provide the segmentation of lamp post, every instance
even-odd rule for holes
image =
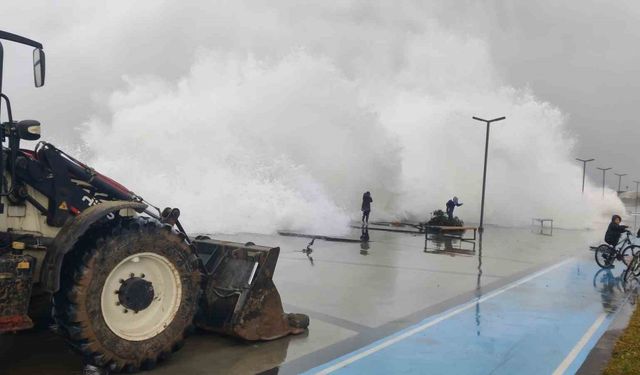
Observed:
[[[618,195],[621,191],[621,181],[622,177],[627,175],[628,174],[623,174],[613,173],[619,177],[618,191]]]
[[[488,148],[490,129],[490,123],[500,121],[506,119],[506,117],[494,118],[496,119],[488,120],[473,116],[472,119],[486,123],[486,129],[485,152],[484,158],[483,181],[482,186],[481,209],[480,218],[479,231],[482,232],[483,230],[484,203],[485,201],[486,175],[487,170]]]
[[[576,158],[576,160],[580,161],[583,163],[583,167],[582,186],[582,194],[584,194],[585,179],[586,173],[586,163],[596,160],[592,158],[590,159],[584,159]]]
[[[638,196],[640,181],[633,181],[636,185],[635,205],[634,212],[634,231],[637,230],[637,220],[638,200]]]
[[[482,232],[479,232],[479,242],[478,265],[478,270],[476,288],[476,296],[478,299],[476,302],[476,312],[475,316],[476,320],[476,328],[477,336],[480,336],[480,325],[481,327],[480,320],[480,297],[482,296],[481,289],[482,264],[482,236],[483,236]]]
[[[602,196],[604,198],[605,187],[605,183],[606,179],[605,177],[606,171],[611,169],[613,168],[603,168],[597,167],[597,169],[602,170],[603,173]]]

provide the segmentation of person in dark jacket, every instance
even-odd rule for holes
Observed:
[[[449,220],[453,220],[453,214],[455,207],[458,207],[463,205],[463,203],[458,203],[458,197],[454,196],[453,198],[449,200],[446,204],[446,210]]]
[[[605,235],[605,242],[612,246],[616,246],[622,234],[627,230],[628,226],[624,225],[620,225],[622,218],[618,215],[613,215]]]
[[[362,213],[362,223],[368,225],[369,216],[371,209],[371,204],[373,201],[371,197],[371,195],[369,191],[368,191],[363,194],[362,201],[361,209]]]

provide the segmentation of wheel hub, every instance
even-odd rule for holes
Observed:
[[[111,331],[119,337],[131,341],[142,341],[151,338],[164,331],[174,319],[181,305],[182,285],[179,272],[170,260],[162,255],[152,252],[142,252],[130,255],[113,267],[105,280],[101,295],[101,307],[102,317]]]
[[[129,279],[123,280],[117,293],[120,304],[125,308],[132,310],[136,313],[147,308],[153,301],[155,295],[152,283],[140,277],[130,277]]]

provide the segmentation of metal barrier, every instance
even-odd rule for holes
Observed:
[[[539,234],[552,236],[553,234],[553,219],[547,218],[532,218],[532,226],[537,225],[534,223],[539,222],[540,224],[540,232]],[[544,225],[545,221],[550,223],[550,233],[548,234],[544,233],[545,226]]]

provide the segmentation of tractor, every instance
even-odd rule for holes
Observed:
[[[0,334],[32,328],[34,324],[28,313],[33,295],[51,297],[52,327],[83,357],[87,365],[116,372],[132,372],[152,368],[180,347],[188,332],[195,327],[248,340],[270,340],[306,331],[309,323],[307,315],[284,313],[279,294],[272,280],[280,248],[221,241],[201,236],[192,238],[180,224],[178,208],[160,209],[119,183],[102,174],[49,143],[41,141],[31,150],[20,148],[21,141],[39,141],[41,124],[34,120],[14,120],[9,97],[2,92],[3,47],[0,42],[0,111],[4,102],[7,121],[0,123],[0,163],[4,176],[0,183]],[[35,86],[42,87],[45,81],[45,54],[41,43],[15,34],[0,31],[0,39],[33,47],[33,66]]]

